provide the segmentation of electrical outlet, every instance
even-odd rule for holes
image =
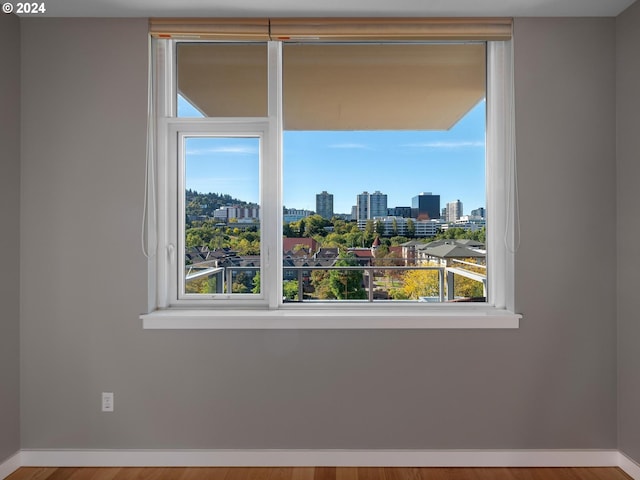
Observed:
[[[114,396],[113,392],[102,392],[102,412],[113,412],[114,410]]]

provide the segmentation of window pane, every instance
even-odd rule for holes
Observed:
[[[285,45],[284,50],[284,188],[283,296],[290,301],[333,301],[340,300],[429,302],[486,300],[485,202],[485,135],[486,127],[485,48],[483,44],[395,45]]]
[[[177,45],[178,117],[263,117],[267,115],[267,44],[189,43],[181,43]],[[180,108],[182,103],[190,108]]]
[[[252,137],[207,137],[185,137],[184,142],[184,220],[185,270],[183,294],[215,294],[260,293],[260,246],[261,240],[260,223],[259,186],[260,138]]]

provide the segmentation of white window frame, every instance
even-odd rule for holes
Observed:
[[[511,41],[487,41],[487,210],[490,215],[487,225],[488,304],[450,304],[342,303],[284,304],[282,300],[282,234],[282,41],[268,41],[268,112],[265,118],[176,118],[175,39],[154,40],[153,58],[156,69],[154,82],[156,114],[149,113],[155,123],[155,182],[148,191],[157,191],[157,198],[149,198],[157,212],[157,217],[148,215],[147,232],[155,234],[156,254],[149,259],[149,280],[148,313],[141,315],[145,329],[260,329],[283,328],[307,329],[340,328],[388,329],[409,328],[518,328],[521,316],[514,313],[514,253],[512,249],[515,212],[513,197],[515,189],[513,131],[513,66]],[[261,137],[260,211],[261,218],[261,295],[204,295],[199,299],[180,298],[177,271],[184,258],[176,252],[184,251],[183,232],[179,225],[178,175],[175,160],[178,136],[208,135],[245,135]],[[263,159],[269,167],[263,169]]]
[[[259,179],[266,179],[260,183],[271,184],[276,173],[263,168],[268,149],[268,121],[234,121],[211,119],[197,119],[200,121],[169,121],[168,126],[168,151],[178,151],[177,157],[170,155],[167,159],[169,165],[167,179],[167,186],[176,186],[175,193],[172,187],[168,199],[169,209],[177,204],[177,216],[171,214],[171,218],[185,219],[185,148],[184,140],[188,138],[258,138],[260,142]],[[185,279],[184,275],[171,273],[180,272],[184,265],[185,235],[185,221],[167,223],[168,237],[171,244],[176,245],[178,254],[171,258],[178,263],[169,265],[165,279],[167,283],[169,306],[213,307],[223,301],[235,306],[267,306],[266,298],[273,298],[273,279],[266,274],[266,260],[270,252],[265,241],[260,241],[260,262],[261,284],[260,294],[239,293],[211,294],[184,294]],[[261,237],[273,238],[275,234],[273,222],[276,212],[273,205],[273,192],[267,192],[261,186],[259,198],[261,224],[265,227],[260,229]]]

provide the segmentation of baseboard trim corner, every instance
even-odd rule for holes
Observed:
[[[640,465],[628,457],[623,453],[619,451],[619,456],[618,467],[622,469],[626,474],[630,476],[634,479],[640,479]]]
[[[11,457],[6,460],[0,464],[0,479],[4,479],[10,475],[22,466],[22,455],[20,451]]]

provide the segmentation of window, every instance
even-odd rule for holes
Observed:
[[[462,301],[485,302],[487,277],[484,216],[463,216],[461,201],[445,207],[444,199],[464,198],[467,206],[485,207],[486,46],[484,42],[376,43],[306,43],[283,44],[283,101],[284,107],[283,176],[283,203],[301,213],[297,219],[284,223],[284,254],[285,302],[350,302],[394,303]],[[320,215],[321,205],[315,205],[313,187],[334,197],[332,215]],[[440,200],[451,216],[446,220]]]
[[[151,218],[146,227],[157,236],[157,255],[150,260],[150,314],[143,316],[148,329],[182,321],[182,327],[202,327],[211,317],[221,319],[226,328],[303,325],[309,318],[322,319],[317,326],[352,318],[363,328],[387,328],[386,319],[397,319],[395,327],[427,325],[429,317],[453,326],[470,326],[481,317],[494,326],[514,325],[512,281],[513,255],[501,240],[513,230],[510,207],[511,177],[508,171],[510,42],[465,41],[431,42],[339,42],[275,40],[251,41],[195,41],[191,39],[154,39],[156,111],[151,114],[155,128],[154,159],[157,199],[149,198],[157,210],[157,218]],[[410,237],[431,238],[447,226],[445,215],[461,221],[464,204],[448,192],[444,216],[436,182],[427,185],[434,193],[412,187],[401,201],[388,202],[383,168],[380,172],[381,188],[361,192],[355,167],[339,183],[352,185],[353,219],[335,191],[340,173],[308,152],[306,161],[291,153],[297,148],[313,150],[315,139],[328,135],[345,149],[364,148],[357,138],[392,138],[408,148],[429,145],[422,132],[454,128],[469,110],[477,117],[475,139],[466,146],[480,150],[481,166],[474,176],[484,197],[484,140],[486,115],[486,203],[468,205],[483,213],[490,212],[486,243],[460,242],[446,246],[466,252],[448,259],[444,242],[424,244]],[[459,278],[470,285],[478,303],[459,303]],[[419,288],[412,297],[397,286],[410,280],[420,285],[429,280],[431,289]],[[308,203],[284,206],[284,200],[293,190],[303,191]]]

